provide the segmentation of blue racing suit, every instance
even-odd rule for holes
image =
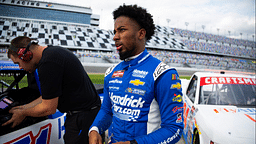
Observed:
[[[176,143],[181,137],[183,130],[183,107],[181,83],[177,71],[174,69],[169,67],[148,53],[146,48],[138,57],[129,61],[124,61],[108,69],[105,74],[104,85],[104,96],[101,108],[94,122],[91,127],[97,128],[97,129],[101,135],[105,130],[109,129],[111,139],[111,143],[122,141],[136,140],[140,144],[159,144]]]

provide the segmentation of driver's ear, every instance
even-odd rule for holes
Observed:
[[[143,28],[141,28],[138,33],[139,35],[139,39],[141,40],[145,38],[146,36],[146,30]]]

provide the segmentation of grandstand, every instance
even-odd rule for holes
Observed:
[[[33,39],[38,39],[40,45],[58,45],[67,48],[74,52],[84,64],[89,63],[103,63],[104,67],[110,64],[120,62],[113,39],[113,32],[109,30],[104,30],[99,28],[99,16],[92,14],[91,8],[76,6],[54,3],[50,3],[38,1],[18,0],[0,0],[0,58],[6,59],[6,49],[9,45],[11,40],[18,36],[27,36]],[[256,42],[245,40],[235,39],[217,35],[174,28],[161,26],[157,25],[155,34],[151,40],[147,41],[146,47],[151,54],[171,66],[176,67],[204,69],[227,70],[249,72],[255,72],[256,51],[255,46]]]

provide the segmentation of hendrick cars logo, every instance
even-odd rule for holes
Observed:
[[[51,130],[52,128],[52,124],[50,123],[40,128],[39,133],[34,136],[32,132],[33,131],[29,131],[29,132],[14,139],[8,142],[7,142],[3,144],[40,144],[38,143],[43,144],[49,144],[50,140]]]
[[[143,108],[143,105],[145,102],[141,97],[137,99],[135,98],[133,97],[135,96],[128,97],[128,95],[125,95],[125,97],[120,96],[116,95],[115,95],[112,93],[110,93],[110,97],[113,103],[116,104],[123,106],[131,107],[136,108]]]
[[[145,103],[145,99],[144,101],[140,96],[139,98],[135,98],[134,96],[129,97],[127,94],[123,97],[118,95],[114,95],[113,93],[109,93],[112,103],[113,101],[113,106],[114,114],[115,116],[123,120],[130,121],[137,121],[137,119],[140,115],[141,110],[137,108],[143,108],[143,104]]]

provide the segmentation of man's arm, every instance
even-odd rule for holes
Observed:
[[[40,117],[50,115],[55,113],[58,105],[58,97],[51,99],[42,99],[41,103],[38,104],[33,107],[31,107],[24,109],[24,115],[27,116],[36,117]]]
[[[20,106],[12,108],[9,112],[13,114],[11,119],[2,125],[3,126],[13,123],[12,127],[14,127],[18,125],[24,120],[26,116],[37,117],[48,116],[46,115],[54,114],[56,111],[58,103],[58,97],[52,99],[46,100],[41,98],[43,97],[39,97],[39,98],[28,104],[23,106]]]
[[[42,102],[42,96],[40,96],[40,97],[33,101],[27,104],[20,106],[16,106],[18,107],[25,108],[23,109],[27,108],[25,109],[33,107]],[[14,106],[14,108],[15,108],[15,107]]]
[[[176,143],[181,137],[183,130],[183,117],[182,115],[183,111],[182,90],[180,86],[181,82],[178,77],[178,73],[173,69],[171,69],[160,76],[157,80],[155,86],[155,94],[157,102],[158,103],[161,117],[161,128],[147,135],[136,138],[134,139],[139,143],[137,144],[158,143]]]

